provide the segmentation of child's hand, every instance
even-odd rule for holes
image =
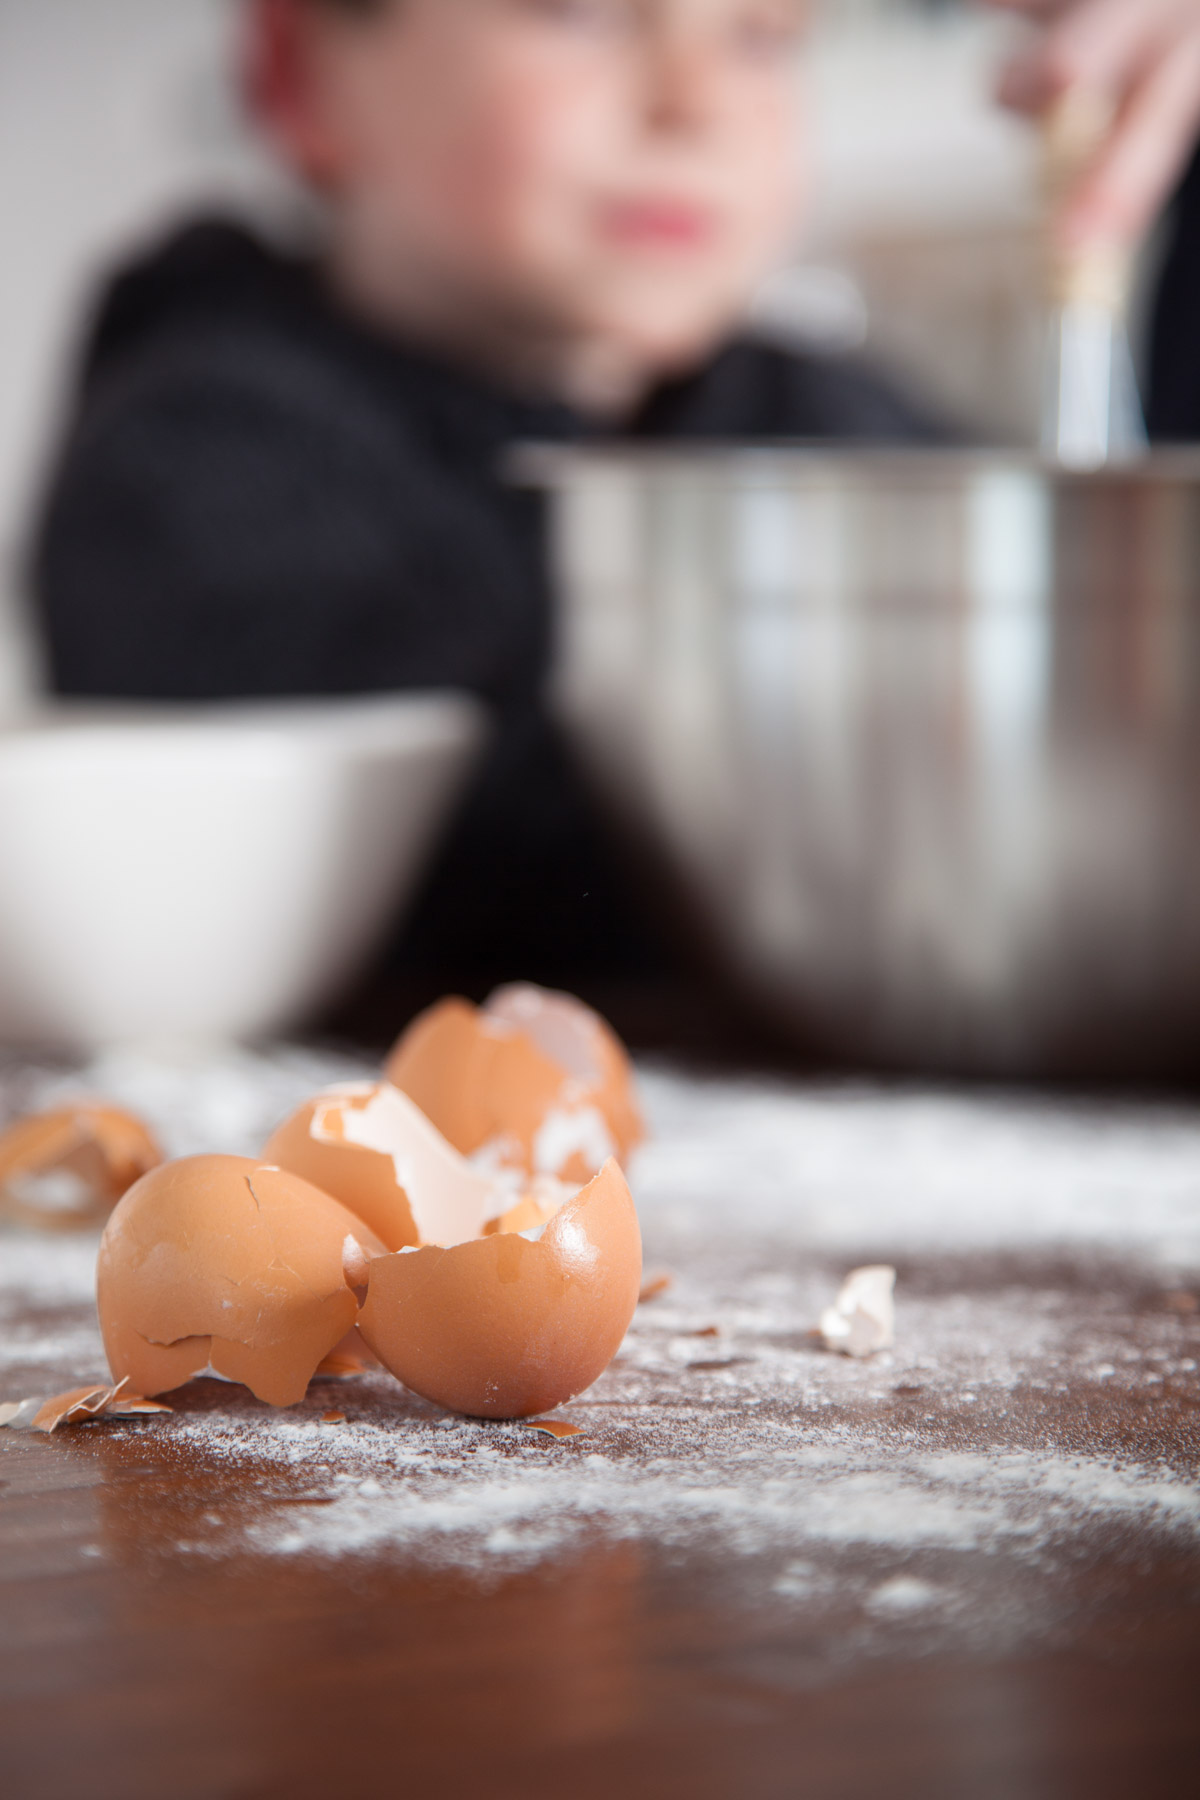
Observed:
[[[1116,108],[1116,121],[1107,144],[1068,204],[1060,225],[1065,236],[1078,242],[1135,240],[1152,222],[1184,168],[1200,134],[1200,0],[986,0],[999,9],[1022,13],[1038,23],[1037,35],[1006,69],[998,95],[1004,104],[1029,115],[1039,115],[1066,91],[1076,87],[1103,95]]]

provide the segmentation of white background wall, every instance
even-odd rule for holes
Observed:
[[[86,297],[114,257],[189,204],[230,197],[251,210],[270,205],[279,191],[239,121],[232,77],[235,0],[0,0],[0,539],[0,600],[12,611],[17,550],[69,380]],[[854,246],[882,235],[892,240],[1010,225],[1028,211],[1028,161],[1021,129],[999,118],[987,100],[997,49],[995,24],[902,0],[825,0],[832,27],[824,29],[808,77],[816,114],[821,200],[809,240],[820,261],[854,269]],[[27,679],[11,623],[0,623],[0,704]],[[883,291],[872,299],[886,314],[889,302]]]
[[[0,244],[4,245],[0,296],[0,596],[8,607],[9,629],[0,629],[0,699],[26,678],[11,626],[18,548],[69,378],[87,297],[111,259],[194,197],[230,195],[249,200],[267,187],[262,167],[237,125],[229,77],[232,65],[230,0],[0,0]]]

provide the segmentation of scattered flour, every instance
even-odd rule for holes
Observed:
[[[257,1547],[277,1553],[343,1554],[389,1547],[443,1560],[534,1559],[569,1548],[594,1529],[682,1550],[701,1544],[741,1557],[864,1546],[891,1551],[989,1551],[1043,1559],[1093,1527],[1125,1522],[1178,1534],[1200,1545],[1200,1495],[1194,1483],[1162,1467],[1026,1449],[962,1452],[931,1448],[904,1456],[892,1432],[860,1424],[745,1419],[737,1408],[701,1417],[693,1407],[674,1419],[626,1418],[616,1432],[584,1402],[571,1410],[589,1434],[567,1453],[546,1450],[518,1427],[359,1422],[332,1432],[314,1420],[249,1420],[243,1411],[182,1418],[170,1427],[173,1454],[255,1470],[256,1475],[311,1473],[313,1496],[327,1503],[254,1521],[246,1533]]]
[[[1171,1266],[1200,1270],[1200,1108],[1139,1103],[1072,1103],[1029,1097],[696,1077],[654,1065],[639,1072],[652,1138],[638,1153],[633,1176],[644,1224],[696,1239],[734,1223],[744,1231],[863,1260],[884,1260],[884,1250],[930,1251],[1082,1244],[1128,1247]],[[377,1078],[377,1070],[346,1055],[287,1046],[268,1052],[167,1046],[157,1053],[114,1051],[81,1070],[0,1062],[0,1117],[89,1093],[103,1095],[148,1117],[173,1156],[212,1150],[254,1155],[276,1125],[315,1091],[343,1082]]]
[[[890,1261],[890,1252],[1088,1244],[1128,1247],[1171,1266],[1200,1269],[1200,1109],[1148,1104],[1066,1103],[1029,1097],[888,1090],[857,1086],[799,1087],[766,1080],[695,1079],[654,1067],[642,1074],[642,1088],[656,1135],[638,1155],[638,1201],[645,1217],[668,1223],[682,1235],[702,1236],[736,1207],[743,1228],[864,1260]]]
[[[1164,1433],[1154,1422],[1158,1394],[1185,1393],[1200,1422],[1200,1322],[1160,1300],[1200,1266],[1200,1112],[1143,1106],[1069,1107],[1028,1100],[694,1079],[656,1067],[643,1080],[654,1135],[632,1172],[652,1268],[672,1268],[674,1287],[640,1312],[613,1368],[567,1413],[585,1435],[558,1445],[519,1427],[448,1419],[381,1375],[316,1387],[303,1408],[276,1414],[241,1392],[196,1383],[173,1418],[144,1427],[145,1453],[187,1468],[197,1510],[188,1550],[211,1555],[389,1555],[449,1563],[476,1572],[558,1556],[598,1534],[726,1560],[788,1608],[852,1587],[877,1632],[904,1620],[969,1620],[1012,1616],[1022,1631],[1090,1544],[1168,1539],[1200,1554],[1200,1427]],[[87,1088],[144,1111],[173,1152],[252,1149],[310,1091],[365,1072],[347,1059],[285,1050],[274,1055],[113,1057],[85,1072],[0,1070],[0,1100],[11,1110]],[[96,1239],[0,1235],[0,1402],[104,1373],[90,1306]],[[896,1349],[861,1363],[823,1353],[809,1332],[853,1261],[898,1265]],[[331,1407],[347,1414],[346,1424],[322,1423]]]

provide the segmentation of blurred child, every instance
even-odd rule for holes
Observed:
[[[782,249],[796,218],[796,0],[248,0],[250,88],[259,117],[290,164],[325,202],[328,240],[315,260],[284,257],[230,225],[195,226],[125,274],[108,297],[89,349],[80,411],[52,497],[38,559],[38,583],[59,686],[72,692],[199,698],[448,684],[468,686],[498,701],[528,697],[544,674],[548,620],[536,524],[529,504],[498,481],[502,448],[516,438],[593,435],[897,435],[911,423],[887,396],[841,370],[729,339],[756,284]]]
[[[264,130],[324,209],[319,252],[288,255],[229,223],[197,223],[127,270],[107,294],[88,345],[79,401],[37,537],[34,580],[57,690],[72,695],[190,700],[442,687],[468,688],[493,703],[499,728],[490,764],[425,912],[425,949],[497,971],[561,978],[571,961],[606,956],[623,931],[583,803],[539,707],[553,636],[539,502],[502,480],[504,450],[519,439],[770,437],[898,439],[920,429],[906,406],[860,373],[739,337],[745,304],[795,229],[803,184],[798,168],[797,0],[245,0],[249,94]]]

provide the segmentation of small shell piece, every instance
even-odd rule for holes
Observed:
[[[126,1419],[170,1413],[172,1409],[132,1392],[127,1380],[113,1386],[80,1387],[46,1400],[36,1398],[0,1406],[0,1429],[34,1430],[51,1435],[61,1426],[91,1423],[108,1419]]]
[[[357,1377],[378,1366],[377,1361],[371,1353],[355,1327],[346,1336],[322,1361],[315,1372],[317,1378],[342,1379]]]
[[[503,1214],[489,1221],[484,1228],[484,1236],[499,1233],[526,1234],[540,1230],[578,1190],[578,1186],[562,1182],[553,1177],[534,1177],[528,1184],[520,1199]]]
[[[622,1162],[645,1135],[628,1055],[613,1032],[597,1014],[572,997],[521,984],[499,989],[481,1010],[458,998],[443,1001],[416,1019],[397,1044],[385,1068],[389,1080],[408,1094],[456,1149],[484,1165],[517,1168],[530,1175],[546,1175],[576,1183],[589,1181],[612,1155]]]
[[[32,1429],[51,1435],[60,1427],[110,1418],[123,1419],[170,1413],[170,1408],[130,1391],[128,1380],[122,1380],[114,1388],[78,1389],[45,1401],[32,1421]]]
[[[281,1407],[300,1402],[315,1371],[354,1326],[359,1309],[353,1287],[364,1284],[366,1265],[385,1248],[365,1224],[333,1198],[278,1168],[237,1157],[200,1156],[166,1165],[141,1179],[117,1206],[102,1239],[96,1280],[99,1320],[114,1380],[129,1380],[139,1392],[152,1398],[208,1371],[245,1384],[262,1400]]]
[[[834,1304],[823,1313],[818,1329],[826,1348],[854,1357],[865,1357],[891,1347],[894,1341],[894,1293],[897,1271],[891,1266],[875,1265],[856,1269],[848,1276]]]
[[[163,1162],[163,1151],[154,1136],[139,1118],[94,1101],[24,1117],[0,1136],[0,1193],[5,1214],[50,1229],[75,1229],[103,1221],[124,1193],[142,1176]]]
[[[598,1177],[562,1206],[536,1241],[513,1235],[494,1235],[446,1249],[433,1247],[391,1255],[373,1262],[359,1329],[383,1364],[414,1392],[449,1409],[480,1418],[523,1418],[548,1412],[590,1387],[612,1360],[634,1315],[640,1290],[642,1261],[638,1219],[626,1182],[615,1161],[610,1161]]]
[[[671,1290],[674,1285],[674,1277],[668,1273],[662,1273],[653,1277],[643,1285],[640,1295],[640,1304],[648,1304],[658,1299]]]

